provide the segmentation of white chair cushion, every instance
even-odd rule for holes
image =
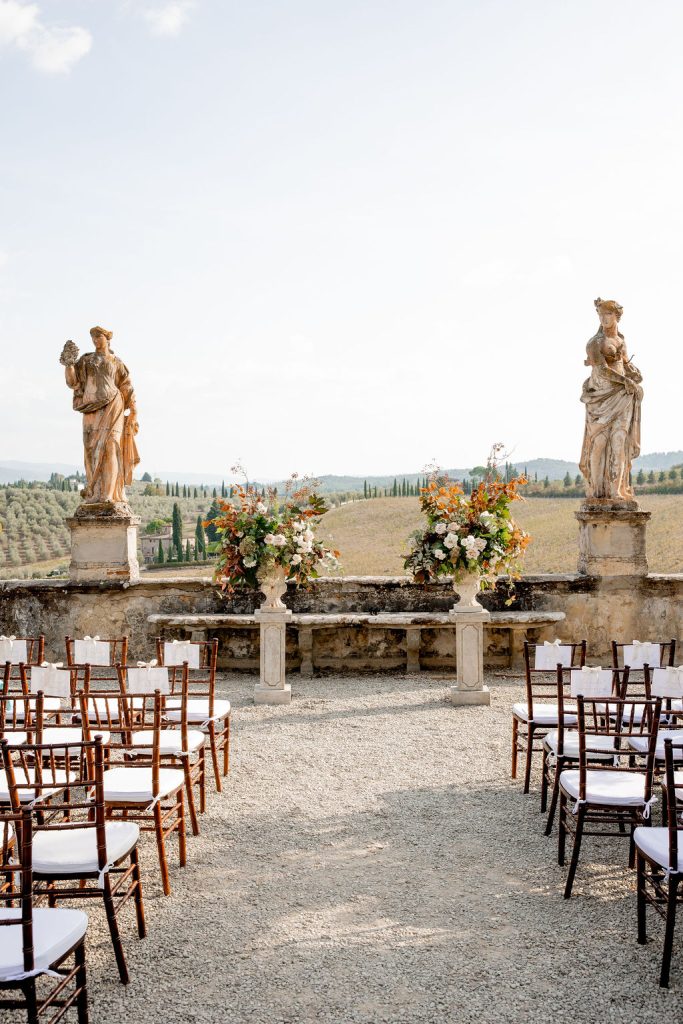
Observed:
[[[119,719],[120,704],[114,697],[95,697],[90,699],[88,703],[89,713],[89,721],[94,722],[98,722],[98,715],[101,724],[106,724],[108,720],[116,723]],[[134,698],[132,700],[132,708],[138,710],[144,708],[144,698]]]
[[[88,919],[85,913],[77,910],[61,908],[33,908],[33,930],[34,962],[36,970],[46,970],[59,961],[86,933]],[[23,930],[20,924],[0,927],[0,980],[5,981],[24,975],[24,966],[22,944]],[[12,919],[21,920],[21,912],[19,908],[5,908],[0,911],[0,916],[3,920]]]
[[[43,731],[43,743],[48,744],[57,745],[84,742],[83,737],[83,732],[81,726],[65,727],[56,726],[58,727],[46,727]],[[109,744],[111,736],[110,732],[96,727],[91,728],[91,739],[93,742],[96,736],[100,736],[104,745]]]
[[[658,732],[655,754],[656,759],[663,761],[665,756],[664,741],[669,737],[674,743],[679,744],[683,743],[683,730],[667,730],[665,729]],[[628,738],[628,745],[635,751],[641,754],[646,754],[649,746],[649,737],[645,736],[632,736]],[[683,760],[683,751],[679,750],[674,750],[674,759],[678,761]]]
[[[129,767],[121,766],[104,771],[104,790],[105,802],[120,803],[143,803],[148,804],[154,799],[152,788],[152,767]],[[184,775],[182,770],[162,768],[159,772],[159,796],[163,798],[184,785]]]
[[[180,730],[168,729],[160,731],[160,753],[166,755],[179,753],[184,749],[182,743],[182,735]],[[131,749],[143,751],[149,755],[153,740],[153,730],[144,730],[131,733]],[[192,752],[197,751],[205,744],[206,736],[201,730],[188,730],[188,740],[187,751]]]
[[[57,877],[63,874],[74,875],[99,872],[96,841],[96,828],[74,829],[40,831],[36,830],[33,837],[33,868],[36,873]],[[130,853],[138,841],[140,832],[137,823],[123,821],[105,823],[106,838],[107,862],[113,864]]]
[[[613,738],[605,734],[605,736],[590,736],[587,745],[605,750],[605,754],[591,752],[587,755],[589,760],[610,760],[613,755]],[[579,733],[575,730],[565,730],[563,756],[578,760],[579,754]],[[558,730],[553,730],[547,734],[544,740],[544,745],[553,753],[557,754]]]
[[[27,733],[20,731],[10,731],[2,734],[1,738],[6,740],[9,746],[19,746],[27,741]]]
[[[664,869],[669,869],[669,830],[665,827],[650,827],[638,826],[634,832],[634,840],[637,847],[648,857]],[[678,829],[678,872],[683,872],[683,830]]]
[[[187,704],[187,720],[191,723],[202,723],[209,719],[209,700],[200,698],[189,698]],[[181,721],[181,714],[179,710],[175,710],[181,708],[181,700],[174,698],[166,701],[166,717],[171,721]],[[215,699],[213,719],[218,720],[225,718],[230,714],[231,707],[229,700]]]
[[[75,781],[76,776],[72,771],[67,774],[64,770],[56,769],[55,773],[46,770],[42,771],[41,779],[42,787],[38,798],[42,801],[61,792],[69,782]],[[32,783],[35,779],[35,770],[29,767],[27,775],[24,769],[17,767],[15,771],[15,779],[18,786]],[[0,803],[9,803],[10,797],[5,771],[0,771]],[[29,788],[18,790],[21,803],[29,803],[36,798],[36,791]]]
[[[62,710],[62,703],[59,697],[44,697],[43,704],[43,709],[44,713],[55,713]],[[24,702],[17,702],[16,707],[16,718],[19,722],[24,716]],[[36,701],[34,697],[29,702],[31,709],[34,710],[36,706]],[[8,709],[8,714],[12,713]]]
[[[586,799],[588,803],[597,805],[639,807],[644,805],[645,776],[637,773],[602,770],[598,771],[589,769],[586,773]],[[569,797],[579,800],[579,770],[566,770],[560,774],[560,787]]]
[[[534,701],[534,723],[538,725],[557,725],[559,720],[558,703],[546,703],[538,701]],[[513,706],[512,712],[515,716],[525,721],[529,721],[528,714],[528,707],[527,703],[518,703]],[[565,712],[564,719],[566,724],[575,724],[577,720],[576,714]]]

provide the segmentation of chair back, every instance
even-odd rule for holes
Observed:
[[[528,713],[532,720],[534,700],[547,701],[556,695],[558,683],[557,665],[566,670],[573,666],[582,667],[585,663],[587,642],[585,640],[575,643],[557,645],[553,644],[541,645],[524,642],[524,658]],[[537,653],[540,649],[544,653],[537,658],[547,667],[536,667]],[[555,664],[549,664],[550,659],[554,660]]]
[[[672,873],[677,873],[683,869],[683,830],[680,826],[679,811],[679,806],[676,793],[676,764],[680,765],[683,755],[683,743],[675,743],[670,737],[664,740],[665,775],[667,794],[667,824],[669,836],[669,868]]]
[[[91,685],[97,684],[103,689],[118,689],[118,677],[116,667],[118,663],[126,664],[128,657],[128,637],[103,638],[96,636],[87,636],[82,639],[77,639],[67,636],[65,642],[67,665],[71,667],[81,667],[86,664],[90,666]]]
[[[630,644],[611,641],[613,668],[629,667],[633,671],[643,671],[646,664],[651,668],[669,665],[673,666],[674,662],[676,643],[675,638],[667,641],[643,641],[633,640]]]
[[[651,799],[658,731],[661,714],[661,698],[645,700],[610,697],[589,698],[580,694],[576,697],[579,737],[580,800],[586,800],[586,771],[628,772],[645,775],[645,803]],[[636,763],[629,742],[634,736],[647,741],[647,750],[643,752],[644,763]],[[609,748],[614,754],[612,763],[596,760],[595,754],[604,755],[607,750],[601,737],[609,737]]]
[[[44,659],[45,639],[43,635],[36,637],[22,637],[1,634],[0,639],[0,665],[8,662],[13,665],[26,664],[40,664]]]
[[[6,739],[10,745],[39,742],[43,726],[43,709],[44,701],[43,694],[39,693],[36,697],[30,697],[22,693],[7,693],[0,694],[0,739]]]
[[[186,682],[188,699],[199,698],[208,700],[208,718],[214,717],[215,683],[217,666],[218,642],[216,638],[206,641],[164,641],[157,636],[156,640],[157,660],[159,665],[168,667],[171,693],[180,698],[185,682],[184,667],[187,663],[187,677]]]
[[[153,771],[154,795],[158,795],[160,756],[160,740],[163,695],[157,690],[154,694],[134,695],[119,691],[104,695],[100,692],[92,693],[84,690],[80,694],[81,715],[84,739],[89,742],[98,732],[105,731],[110,732],[110,741],[107,747],[107,767],[122,766],[131,767],[130,753],[133,746],[133,731],[150,731],[153,739],[148,751],[141,755],[135,747],[135,766],[150,764]]]

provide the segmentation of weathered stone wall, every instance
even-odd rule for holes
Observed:
[[[144,578],[139,583],[76,583],[58,580],[0,581],[0,633],[22,635],[46,634],[46,652],[51,659],[63,657],[65,635],[130,636],[132,658],[150,657],[155,629],[146,621],[151,614],[168,615],[253,612],[260,600],[259,594],[244,595],[230,602],[222,598],[208,580]],[[527,576],[516,585],[513,610],[565,612],[567,620],[549,629],[553,636],[569,639],[587,638],[591,657],[604,660],[609,654],[609,640],[683,638],[683,575],[592,577],[577,575]],[[446,583],[423,588],[403,578],[371,577],[347,577],[318,580],[310,591],[290,591],[285,600],[294,612],[309,613],[446,611],[455,603],[451,587]],[[337,670],[352,662],[354,669],[396,670],[406,664],[406,631],[361,626],[314,630],[313,639],[315,668]],[[221,642],[221,663],[254,671],[258,666],[258,629],[220,629],[217,633]],[[419,660],[424,668],[442,669],[454,664],[455,638],[450,630],[423,628]],[[491,666],[507,663],[509,633],[491,628],[487,630],[486,661]],[[504,610],[508,591],[501,585],[495,592],[484,593],[482,601],[491,611]],[[297,628],[288,630],[288,666],[297,669],[300,659]]]

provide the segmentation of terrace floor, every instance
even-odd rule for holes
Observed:
[[[121,921],[132,980],[127,989],[119,985],[102,916],[93,904],[88,935],[92,1022],[269,1022],[510,1022],[676,1021],[683,1018],[683,919],[678,930],[670,991],[657,988],[662,932],[659,920],[651,920],[651,944],[638,948],[635,937],[635,878],[626,866],[627,844],[586,839],[573,899],[562,901],[563,871],[555,863],[555,840],[544,838],[536,793],[526,799],[509,777],[510,706],[523,695],[521,679],[490,679],[494,700],[491,709],[456,709],[446,702],[447,680],[428,676],[303,679],[293,676],[294,703],[290,707],[256,708],[251,701],[254,680],[243,676],[222,678],[220,689],[234,701],[233,768],[224,794],[212,795],[199,838],[189,842],[188,867],[181,872],[173,855],[172,897],[161,896],[151,835],[143,840],[149,938],[136,940],[131,911]]]

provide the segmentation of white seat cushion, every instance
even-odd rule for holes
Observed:
[[[665,729],[658,732],[655,754],[656,759],[663,761],[665,756],[664,741],[669,737],[673,742],[678,744],[683,743],[683,730],[667,730]],[[635,751],[641,754],[646,754],[649,746],[649,737],[645,736],[632,736],[628,738],[628,745]],[[683,760],[683,751],[679,750],[673,750],[675,761]]]
[[[27,732],[18,731],[10,731],[2,734],[1,738],[7,741],[8,745],[12,747],[21,745],[27,741]]]
[[[114,697],[104,697],[100,698],[94,697],[89,700],[89,722],[98,722],[98,714],[100,724],[105,725],[109,721],[118,723],[120,706],[118,700]],[[144,698],[133,698],[132,703],[133,709],[142,709],[144,705]]]
[[[534,715],[533,720],[536,725],[557,725],[559,720],[558,703],[546,703],[539,701],[534,701]],[[527,703],[518,703],[512,706],[513,715],[525,721],[529,721],[528,714],[528,707]],[[575,714],[565,712],[564,719],[566,724],[575,724],[577,719]],[[570,712],[575,709],[569,708]]]
[[[196,698],[187,700],[187,719],[189,723],[202,723],[209,719],[209,699]],[[179,709],[181,705],[181,700],[174,698],[166,701],[166,716],[169,721],[181,721],[181,715]],[[218,720],[225,718],[230,714],[230,704],[229,700],[215,699],[213,719]]]
[[[53,773],[44,769],[41,776],[41,787],[39,798],[42,801],[61,792],[70,781],[74,781],[76,777],[72,771],[67,774],[64,770],[58,769]],[[23,768],[18,767],[14,770],[16,783],[20,786],[34,782],[35,778],[35,770],[29,767],[27,775]],[[10,796],[5,772],[0,770],[0,803],[9,803]],[[36,798],[36,790],[29,788],[19,790],[19,798],[22,803],[29,803]]]
[[[167,755],[177,754],[183,750],[181,730],[168,729],[160,731],[160,753]],[[144,730],[131,733],[131,749],[143,751],[149,755],[153,740],[153,730]],[[201,730],[188,730],[188,740],[187,751],[192,752],[197,751],[205,744],[206,736]]]
[[[610,760],[614,751],[613,737],[605,735],[603,736],[589,736],[588,741],[588,746],[595,747],[605,750],[605,754],[589,752],[587,756],[589,760]],[[564,737],[564,747],[563,756],[578,760],[579,754],[579,733],[575,730],[565,730]],[[558,730],[553,730],[547,734],[544,740],[544,745],[555,754],[557,753]]]
[[[650,827],[638,826],[634,832],[634,840],[637,847],[647,856],[664,869],[669,869],[669,830],[665,827]],[[678,872],[683,872],[683,829],[678,829]]]
[[[588,803],[596,805],[638,807],[644,805],[645,776],[639,773],[589,769],[586,773],[586,799]],[[579,800],[579,770],[566,770],[560,774],[560,787],[569,797]]]
[[[55,713],[62,710],[62,703],[59,697],[44,697],[43,702],[43,713]],[[24,703],[17,701],[16,706],[16,720],[22,720],[24,716]],[[36,699],[31,697],[29,704],[32,710],[35,710],[36,704]],[[10,713],[8,708],[8,715]]]
[[[33,913],[33,930],[34,962],[36,970],[46,970],[56,963],[85,935],[88,922],[86,914],[77,910],[61,908],[34,908]],[[21,924],[0,927],[0,980],[6,981],[24,974],[24,965],[22,943],[23,931]],[[0,916],[3,920],[12,919],[21,920],[21,912],[19,908],[7,908],[0,910]]]
[[[141,803],[148,804],[154,799],[152,788],[152,767],[129,767],[121,766],[104,771],[104,792],[105,802],[120,803]],[[184,775],[181,770],[162,768],[159,772],[159,796],[163,798],[184,785]]]
[[[78,726],[72,727],[46,727],[43,731],[43,743],[48,744],[57,745],[84,742],[82,728]],[[110,741],[111,737],[111,733],[103,729],[91,728],[91,739],[93,742],[96,736],[101,736],[103,745],[107,745]]]
[[[35,873],[54,876],[87,874],[99,872],[96,841],[96,828],[84,829],[35,831],[33,838],[33,868]],[[138,841],[140,832],[138,825],[134,822],[118,821],[105,823],[107,862],[112,864],[129,854]]]

